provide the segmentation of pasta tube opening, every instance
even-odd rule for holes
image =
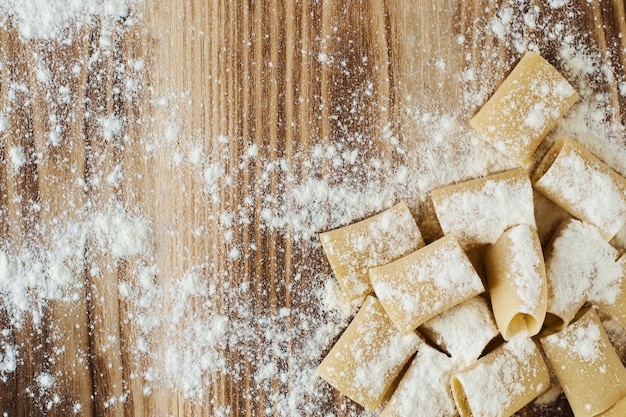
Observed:
[[[459,413],[460,417],[472,417],[472,413],[469,404],[463,385],[457,377],[453,377],[451,383],[453,397],[457,406],[457,410]]]
[[[542,324],[536,320],[536,318],[529,314],[519,313],[514,316],[509,325],[506,329],[506,335],[502,336],[507,340],[511,338],[511,335],[533,335],[538,333],[541,328]]]

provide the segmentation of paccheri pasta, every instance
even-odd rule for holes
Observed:
[[[523,165],[528,165],[534,152],[541,141],[563,115],[578,99],[578,94],[560,73],[538,54],[528,51],[495,93],[469,123],[489,143],[509,158]]]
[[[431,196],[436,213],[443,232],[447,235],[453,235],[461,244],[464,248],[468,249],[497,241],[504,231],[513,226],[520,224],[535,226],[532,186],[527,171],[522,168],[439,188],[432,192]]]
[[[402,377],[396,390],[381,414],[381,417],[400,417],[409,416],[432,417],[455,417],[457,412],[452,395],[449,389],[449,381],[450,375],[455,365],[455,360],[422,341],[410,366]]]
[[[485,266],[488,279],[489,292],[496,322],[504,339],[509,340],[518,333],[533,336],[539,333],[545,319],[547,304],[547,281],[541,245],[535,229],[528,225],[522,224],[511,228],[504,233],[495,244],[488,249],[485,256]]]
[[[466,301],[444,312],[428,321],[419,327],[419,331],[432,341],[440,348],[457,362],[470,363],[477,359],[491,341],[498,336],[499,332],[488,304],[480,295]]]
[[[610,168],[572,139],[566,137],[559,140],[550,150],[540,164],[533,178],[535,188],[574,216],[597,227],[604,239],[608,241],[626,224],[626,180]]]
[[[327,258],[341,287],[350,299],[355,299],[373,292],[368,276],[368,269],[372,267],[385,264],[417,249],[424,246],[424,241],[414,219],[405,203],[401,202],[383,212],[362,221],[344,227],[320,234],[320,239]]]
[[[548,369],[538,348],[532,340],[524,336],[519,336],[502,345],[476,362],[452,375],[452,390],[459,414],[463,417],[479,416],[486,417],[502,417],[512,415],[533,399],[548,389],[550,380]]]
[[[594,288],[589,298],[592,304],[596,305],[600,310],[609,315],[624,327],[626,327],[626,255],[622,254],[618,261],[614,264],[618,275],[611,274],[607,274],[607,279],[603,280],[599,280],[595,283]]]
[[[363,406],[372,410],[379,406],[385,395],[404,365],[416,351],[419,345],[419,336],[413,332],[404,334],[398,331],[391,322],[378,300],[374,297],[368,296],[357,315],[338,341],[333,347],[317,370],[317,374],[341,392]]]
[[[374,291],[397,328],[403,332],[411,331],[438,314],[484,291],[484,287],[466,254],[453,237],[447,236],[387,265],[371,268],[369,272]]]
[[[609,341],[602,324],[596,313],[592,310],[588,310],[583,316],[560,331],[542,338],[541,342],[547,357],[567,397],[576,417],[594,417],[612,407],[626,395],[626,369]]]
[[[546,270],[548,281],[548,303],[547,310],[554,321],[553,326],[557,327],[568,324],[580,309],[591,296],[598,302],[604,301],[611,296],[609,290],[618,287],[623,275],[621,269],[615,260],[618,254],[617,250],[608,243],[604,241],[595,227],[575,219],[571,219],[564,222],[555,233],[553,238],[546,248]]]
[[[576,417],[609,417],[626,415],[626,371],[609,341],[595,308],[626,327],[626,257],[608,242],[626,222],[626,181],[570,138],[559,139],[530,178],[528,170],[531,154],[559,117],[577,100],[577,94],[562,76],[537,54],[529,52],[470,123],[487,141],[524,167],[441,187],[430,194],[444,236],[426,245],[408,207],[402,202],[373,217],[320,235],[322,246],[342,289],[350,300],[367,296],[355,318],[318,368],[316,373],[345,395],[370,410],[379,408],[383,417],[442,416],[509,417],[547,390],[559,389],[558,379]],[[534,201],[541,202],[541,210],[554,212],[537,221]],[[551,388],[549,365],[554,372]]]

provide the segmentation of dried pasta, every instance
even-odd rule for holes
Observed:
[[[514,336],[521,333],[531,336],[538,334],[542,326],[546,315],[547,301],[547,282],[542,250],[539,238],[534,228],[528,225],[518,225],[506,231],[495,244],[488,249],[485,258],[485,264],[488,280],[488,288],[496,322],[504,339],[509,340]]]
[[[444,187],[434,190],[431,195],[438,220],[444,233],[453,235],[466,250],[482,245],[495,243],[505,230],[519,224],[527,224],[535,227],[532,186],[527,171],[523,169],[516,169],[497,174]]]
[[[566,325],[571,321],[590,296],[598,301],[610,299],[611,292],[607,291],[621,276],[621,271],[615,262],[617,251],[603,239],[595,227],[575,219],[571,219],[564,222],[557,230],[552,240],[546,248],[545,255],[546,272],[548,284],[548,298],[547,311],[551,317],[550,324],[555,327]]]
[[[522,58],[518,64],[493,95],[469,123],[480,134],[482,138],[511,159],[524,166],[528,165],[534,152],[541,141],[554,126],[559,118],[578,100],[578,94],[560,73],[538,54],[529,51]]]
[[[622,254],[618,261],[614,263],[608,263],[604,265],[607,271],[600,278],[594,281],[591,292],[589,296],[589,302],[597,306],[600,310],[609,315],[624,327],[626,327],[626,254]]]
[[[626,371],[608,338],[601,322],[594,310],[589,308],[579,319],[560,331],[542,338],[541,342],[548,360],[559,381],[576,417],[592,417],[606,411],[613,406],[626,395]]]
[[[622,417],[626,416],[626,397],[625,397],[609,409],[606,411],[597,415],[596,417]]]
[[[499,332],[488,304],[482,297],[478,295],[442,313],[423,324],[418,330],[430,339],[440,348],[446,352],[458,363],[464,363],[468,364],[477,359],[484,350],[489,342],[498,336]]]
[[[337,229],[320,234],[320,239],[327,258],[341,287],[350,299],[356,299],[372,292],[372,288],[368,276],[368,268],[385,264],[417,249],[424,246],[424,241],[414,219],[405,203],[401,202],[387,210],[362,221]]]
[[[484,291],[484,286],[464,251],[453,237],[446,236],[394,262],[370,269],[369,274],[375,292],[396,327],[403,332],[411,331],[438,314]]]
[[[453,394],[457,408],[461,417],[479,416],[484,417],[508,417],[512,415],[539,395],[548,389],[550,382],[549,371],[538,348],[531,339],[523,336],[519,336],[500,346],[493,351],[463,370],[453,374],[451,381]]]
[[[378,407],[404,365],[418,348],[420,341],[419,337],[415,332],[403,333],[398,331],[388,317],[379,301],[374,296],[368,296],[358,313],[351,323],[317,369],[317,374],[342,393],[371,411]]]
[[[379,417],[453,417],[457,414],[449,383],[449,376],[455,365],[454,359],[428,345],[422,340],[416,355],[408,369],[400,381],[393,395]]]
[[[565,137],[556,142],[544,158],[533,176],[534,185],[536,189],[574,216],[597,227],[605,240],[610,241],[626,223],[626,180],[572,139]]]

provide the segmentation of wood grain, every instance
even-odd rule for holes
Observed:
[[[19,416],[49,415],[174,416],[213,416],[228,409],[235,416],[288,415],[280,400],[288,397],[297,375],[260,382],[256,378],[263,363],[270,361],[280,370],[299,369],[293,361],[305,351],[311,332],[298,328],[301,318],[294,314],[280,320],[280,309],[307,315],[320,314],[311,297],[300,296],[319,285],[319,274],[330,274],[319,246],[306,245],[264,222],[262,208],[294,210],[293,200],[268,201],[267,194],[289,196],[294,186],[332,165],[313,167],[298,162],[316,146],[342,143],[342,151],[358,150],[364,158],[390,159],[395,163],[418,163],[393,152],[384,132],[391,130],[406,142],[427,140],[408,110],[419,107],[439,114],[458,113],[463,109],[461,73],[470,65],[491,77],[486,83],[493,91],[520,54],[485,29],[503,6],[515,7],[520,2],[492,1],[361,0],[247,1],[241,2],[172,0],[141,3],[139,24],[127,28],[124,21],[92,24],[74,31],[69,46],[49,41],[22,41],[13,26],[0,27],[0,109],[11,107],[0,147],[0,239],[3,247],[18,252],[49,244],[51,230],[77,222],[99,207],[122,206],[134,215],[150,220],[151,259],[132,257],[117,259],[91,236],[76,253],[81,296],[71,302],[54,301],[42,306],[43,318],[27,316],[19,327],[11,321],[13,311],[0,315],[0,327],[11,330],[1,340],[14,342],[20,349],[17,371],[0,380],[0,411]],[[135,302],[120,295],[120,284],[129,284],[142,295],[136,276],[137,267],[152,263],[158,271],[154,278],[158,286],[176,288],[188,273],[197,273],[216,290],[203,302],[192,297],[185,314],[201,314],[210,301],[211,312],[245,324],[255,337],[218,349],[227,366],[212,372],[201,401],[191,401],[167,380],[151,381],[149,370],[160,367],[172,335],[188,329],[176,322],[161,333],[145,335],[139,323],[144,311]],[[600,57],[620,81],[626,78],[626,27],[624,3],[617,0],[597,2],[573,0],[565,8],[551,9],[541,1],[521,2],[524,9],[578,26],[589,46],[598,47]],[[362,409],[333,391],[322,403],[304,402],[302,415],[358,415]],[[546,37],[540,28],[526,28],[523,39],[535,45],[554,63],[560,42]],[[220,188],[213,199],[202,174],[214,162],[223,162],[225,179],[236,186]],[[138,94],[122,94],[133,70],[127,66],[129,59],[143,59],[148,68]],[[613,116],[625,123],[626,99],[616,83],[592,85],[597,92],[606,93],[619,112]],[[69,100],[61,101],[53,87],[43,88],[36,69],[43,61],[54,79],[71,87]],[[549,409],[528,407],[520,415],[570,415],[563,397]],[[24,149],[28,163],[12,173],[8,150],[18,145]],[[65,140],[57,146],[50,145],[51,112],[60,120]],[[425,206],[415,215],[431,241],[440,232],[426,223],[433,209]],[[55,392],[42,392],[35,381],[43,372],[55,375]],[[226,228],[220,214],[245,212],[250,221]],[[281,159],[293,163],[290,180],[264,163]],[[295,336],[271,352],[262,344],[286,330]],[[206,156],[200,164],[172,162],[177,153],[188,159],[195,146]],[[121,120],[124,129],[110,137],[103,132],[102,119]],[[145,337],[160,355],[148,357],[135,349]],[[175,294],[162,294],[163,309],[176,303]],[[119,165],[124,173],[118,182],[105,180]],[[253,144],[259,155],[249,161],[246,155]]]

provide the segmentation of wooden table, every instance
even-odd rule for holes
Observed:
[[[19,255],[31,247],[42,250],[35,258],[58,253],[63,242],[52,237],[58,228],[87,221],[99,210],[118,202],[131,219],[147,219],[150,229],[150,247],[143,255],[117,256],[93,234],[67,258],[83,286],[72,289],[76,299],[47,301],[40,324],[27,313],[19,327],[12,322],[14,311],[2,314],[3,340],[19,347],[17,370],[0,381],[0,410],[11,416],[60,415],[178,416],[205,415],[290,415],[276,396],[288,395],[297,375],[258,382],[259,366],[267,357],[267,329],[296,330],[275,359],[279,369],[298,368],[289,358],[300,358],[315,329],[299,329],[299,315],[323,315],[310,293],[330,274],[316,239],[291,239],[284,229],[268,226],[262,208],[273,205],[265,196],[286,193],[311,175],[312,167],[296,163],[290,180],[268,169],[267,160],[297,161],[317,144],[326,146],[351,135],[369,138],[347,146],[371,157],[400,162],[384,138],[390,128],[407,140],[423,140],[405,111],[413,107],[458,115],[462,109],[463,73],[468,67],[480,69],[491,78],[475,81],[494,89],[521,54],[486,29],[508,3],[495,1],[345,0],[228,2],[171,0],[139,4],[139,21],[129,26],[129,20],[68,30],[73,41],[20,40],[13,25],[0,29],[0,111],[9,117],[0,152],[0,234],[4,250]],[[167,381],[149,381],[150,367],[166,366],[141,353],[141,314],[146,311],[133,296],[149,291],[137,283],[140,265],[156,265],[155,286],[180,290],[179,282],[191,272],[215,287],[201,297],[191,298],[184,317],[230,317],[258,336],[259,344],[248,334],[240,347],[216,347],[227,365],[215,368],[201,401],[186,400],[182,391],[169,389]],[[624,2],[571,0],[563,7],[552,9],[541,1],[509,2],[520,17],[519,7],[578,29],[618,79],[613,83],[590,84],[597,92],[608,93],[622,122],[626,99],[619,91],[619,81],[626,77],[626,28]],[[303,415],[352,415],[360,409],[330,390],[326,396],[302,400]],[[555,63],[559,40],[550,38],[538,27],[527,26],[522,39],[537,45],[547,59]],[[188,345],[184,318],[148,342],[154,351],[178,337]],[[26,163],[13,172],[9,150],[16,145],[25,150]],[[250,221],[226,227],[222,214],[245,210]],[[176,302],[175,291],[148,300],[154,306],[163,303],[163,311]],[[40,64],[48,66],[53,83],[41,82]],[[60,126],[62,141],[52,147],[50,133]],[[43,389],[41,374],[54,376],[53,388]],[[129,299],[119,282],[136,285]],[[215,181],[230,181],[234,186],[211,188]],[[222,165],[215,180],[204,172]],[[71,86],[64,100],[58,86]],[[110,176],[119,165],[122,175]],[[262,326],[264,316],[274,324]],[[427,221],[416,212],[419,223]]]

